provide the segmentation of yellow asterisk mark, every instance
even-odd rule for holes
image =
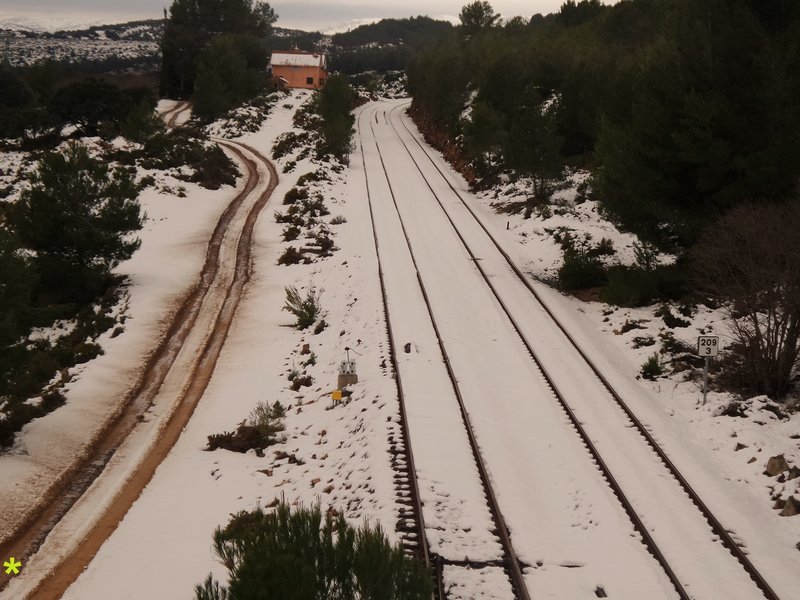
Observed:
[[[3,567],[5,567],[5,572],[7,575],[13,573],[14,575],[19,574],[20,568],[22,565],[21,561],[17,561],[13,556],[9,560],[3,563]]]

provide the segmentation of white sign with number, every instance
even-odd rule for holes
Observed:
[[[700,356],[707,357],[714,357],[718,356],[719,348],[719,336],[698,336],[697,343],[697,351]]]

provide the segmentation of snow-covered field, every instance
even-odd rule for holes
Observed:
[[[71,63],[90,61],[129,59],[145,59],[156,60],[160,53],[159,42],[164,24],[160,21],[135,22],[103,27],[99,23],[92,27],[89,21],[58,18],[51,20],[20,17],[5,17],[0,11],[0,39],[4,43],[5,57],[12,66],[24,66],[47,60]]]
[[[162,193],[152,187],[143,192],[139,200],[148,218],[140,234],[143,246],[130,260],[119,266],[118,272],[128,275],[131,283],[127,303],[125,333],[114,337],[110,330],[96,341],[106,350],[101,357],[72,369],[73,378],[64,390],[68,404],[54,412],[25,426],[18,436],[14,448],[0,457],[0,517],[9,529],[23,516],[33,501],[85,448],[106,421],[114,415],[129,389],[135,382],[148,354],[154,350],[154,341],[160,338],[180,300],[196,277],[204,258],[208,235],[233,192],[231,188],[211,192],[194,185],[166,178],[164,184],[186,188],[187,197]]]
[[[380,521],[392,539],[398,514],[387,440],[397,433],[398,406],[389,358],[362,159],[358,147],[349,168],[340,174],[304,158],[285,174],[256,226],[253,272],[210,384],[180,439],[130,511],[65,597],[69,599],[187,597],[209,571],[224,581],[226,572],[211,552],[211,533],[235,512],[270,505],[278,498],[343,511],[347,518]],[[453,350],[492,479],[510,520],[517,551],[531,567],[525,571],[536,597],[588,597],[600,584],[615,598],[672,598],[671,588],[641,545],[562,415],[550,405],[545,389],[533,404],[530,393],[540,385],[539,375],[527,365],[524,350],[506,343],[508,333],[485,291],[452,295],[471,281],[469,257],[460,253],[436,206],[423,205],[427,193],[401,150],[395,147],[388,162],[401,211],[426,266],[420,268]],[[781,590],[800,589],[799,517],[780,517],[770,506],[775,478],[762,475],[767,458],[781,452],[791,464],[800,466],[800,417],[781,420],[757,402],[747,419],[717,416],[730,397],[712,391],[707,405],[700,406],[697,384],[678,375],[653,382],[635,380],[640,366],[654,347],[632,348],[633,337],[660,334],[666,326],[647,309],[614,309],[600,303],[584,303],[537,284],[540,293],[645,420],[655,436],[721,518],[748,545],[752,557]],[[92,423],[101,423],[129,387],[178,300],[197,275],[210,231],[234,190],[209,192],[183,182],[186,199],[149,191],[141,199],[149,216],[140,252],[118,269],[132,276],[125,334],[101,339],[105,355],[81,367],[68,390],[68,405],[26,427],[14,454],[0,457],[0,502],[17,509],[79,450]],[[447,559],[489,559],[498,557],[481,491],[477,488],[448,381],[442,379],[441,359],[420,306],[415,280],[370,137],[365,138],[365,156],[390,295],[390,313],[397,337],[413,349],[399,356],[431,545]],[[561,252],[544,229],[562,225],[612,239],[623,257],[630,258],[633,241],[599,218],[592,202],[544,219],[495,214],[491,195],[475,198],[452,170],[448,176],[521,266],[539,275],[554,272]],[[332,217],[342,215],[347,221],[331,226],[338,250],[329,258],[287,267],[275,264],[287,245],[272,214],[300,176],[323,167],[332,179],[318,184]],[[265,456],[204,450],[207,435],[233,430],[260,401],[287,405],[286,441],[267,449]],[[292,315],[282,310],[287,285],[323,289],[321,301],[328,327],[319,334],[292,328]],[[475,571],[446,567],[452,598],[505,598],[507,582],[499,568]],[[239,139],[268,156],[276,136],[292,128],[292,114],[310,95],[300,91],[278,101],[260,131]],[[359,378],[349,402],[332,406],[330,396],[346,346],[356,354]],[[698,331],[723,333],[720,312],[700,308],[689,327],[674,329],[674,335],[690,344]],[[363,106],[364,123],[375,121],[381,145],[394,143],[386,114],[396,103]],[[735,589],[742,574],[713,570],[717,560],[709,556],[707,585]],[[292,391],[287,377],[292,370],[313,376],[313,385]],[[654,529],[669,520],[673,506],[648,507]],[[26,587],[25,570],[1,596],[17,598]],[[616,334],[626,320],[643,320],[642,329]],[[42,554],[63,550],[56,535],[43,548]],[[778,485],[784,498],[794,491],[796,479]],[[291,154],[278,162],[279,171],[295,158]],[[300,352],[307,343],[316,361]],[[145,577],[142,565],[155,565]]]
[[[11,42],[9,60],[13,66],[24,66],[31,65],[46,59],[70,63],[88,61],[99,61],[111,59],[127,59],[150,58],[156,59],[160,52],[158,43],[153,41],[124,41],[105,39],[36,39],[17,37]]]
[[[257,224],[253,274],[209,388],[185,432],[148,487],[89,568],[65,597],[77,598],[186,596],[210,569],[220,575],[221,568],[210,552],[211,533],[234,511],[267,504],[283,495],[291,501],[320,502],[355,519],[365,517],[382,522],[392,537],[396,518],[387,439],[397,431],[394,383],[386,367],[388,362],[371,239],[358,234],[367,226],[365,206],[348,199],[346,178],[337,175],[325,198],[332,216],[343,215],[348,222],[333,226],[340,251],[323,262],[282,268],[275,264],[284,244],[278,243],[281,227],[271,215],[299,176],[318,167],[305,160],[282,178],[269,207]],[[207,435],[233,429],[261,401],[277,401],[292,407],[287,418],[287,442],[269,449],[265,457],[203,451]],[[317,335],[292,329],[292,316],[282,310],[285,285],[307,286],[312,284],[325,289],[321,297],[329,327]],[[261,131],[242,140],[268,155],[274,137],[291,128],[292,113],[309,95],[303,92],[281,101]],[[352,347],[357,356],[359,376],[370,384],[354,386],[351,401],[332,409],[328,393],[335,388],[338,363],[344,358],[344,346]],[[307,371],[315,380],[312,386],[293,393],[286,377],[293,368]],[[138,565],[155,559],[170,567],[163,577],[142,578]],[[309,356],[299,354],[303,343],[309,343],[317,364],[303,367]]]

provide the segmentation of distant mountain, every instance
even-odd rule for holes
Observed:
[[[426,16],[418,16],[404,19],[384,19],[373,23],[361,25],[348,31],[332,35],[329,48],[331,68],[349,74],[354,74],[370,71],[383,72],[404,70],[418,52],[430,46],[453,30],[451,21],[434,19]]]
[[[369,25],[380,21],[380,18],[366,18],[362,19],[357,19],[324,29],[322,33],[330,36],[350,31],[361,26]]]
[[[0,23],[0,46],[6,59],[14,66],[26,66],[45,60],[52,60],[76,65],[96,71],[148,71],[157,68],[159,61],[159,44],[163,31],[163,20],[146,20],[115,24],[87,25],[83,22],[79,27],[71,28],[61,20],[57,21],[61,29],[43,29],[47,24],[38,21],[34,23],[24,19],[6,19]]]
[[[6,30],[22,32],[43,33],[53,32],[59,30],[82,29],[90,27],[94,25],[100,25],[99,21],[83,18],[65,19],[62,17],[36,17],[4,16],[0,15],[0,30]]]
[[[143,20],[112,24],[65,23],[63,19],[51,22],[21,18],[0,18],[0,59],[5,58],[14,66],[23,66],[46,60],[65,62],[93,72],[139,72],[158,70],[160,62],[159,43],[164,31],[164,20]],[[451,22],[424,17],[414,17],[406,19],[392,19],[356,21],[341,25],[348,30],[332,35],[278,27],[267,41],[267,51],[297,48],[310,51],[325,51],[329,55],[331,69],[350,74],[372,71],[402,71],[416,53],[453,29]]]
[[[453,29],[453,25],[447,21],[434,19],[426,16],[419,16],[403,19],[383,19],[374,23],[364,24],[350,30],[332,36],[333,45],[349,48],[367,45],[373,46],[392,45],[403,45],[418,49],[430,44]]]

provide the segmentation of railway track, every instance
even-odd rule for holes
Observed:
[[[405,550],[419,558],[434,575],[435,597],[439,600],[444,600],[441,571],[432,561],[425,531],[424,519],[417,479],[415,462],[409,436],[404,389],[398,365],[394,335],[388,311],[388,298],[384,274],[380,259],[378,259],[378,272],[384,317],[386,325],[389,354],[392,374],[396,382],[399,403],[400,429],[400,439],[390,439],[390,449],[392,464],[395,471],[395,486],[401,506],[397,529],[401,536]],[[366,187],[370,219],[372,225],[376,256],[380,257],[380,253],[369,187],[369,182],[367,178]],[[362,147],[362,161],[364,156]],[[366,176],[366,163],[364,163]]]
[[[705,520],[713,534],[745,571],[763,597],[772,600],[778,600],[778,596],[732,536],[703,501],[612,385],[543,300],[519,268],[432,158],[427,150],[405,122],[401,121],[406,132],[437,172],[459,203],[466,209],[500,255],[514,275],[526,287],[530,297],[549,317],[594,375],[599,386],[654,454]],[[393,116],[403,105],[397,105],[385,120],[393,129],[469,256],[543,376],[587,449],[629,517],[647,549],[663,568],[681,599],[695,598],[672,567],[615,476],[578,416],[560,390],[554,378],[544,365],[533,345],[484,267],[469,242],[454,221],[440,195],[433,186],[396,126]]]
[[[404,474],[410,483],[416,520],[415,539],[420,540],[417,553],[434,574],[437,600],[445,600],[447,596],[444,585],[443,568],[446,565],[476,568],[487,566],[487,562],[473,561],[449,561],[439,556],[431,555],[426,538],[424,516],[417,483],[412,450],[408,433],[408,424],[403,387],[396,356],[396,347],[392,330],[386,286],[381,260],[380,246],[376,227],[362,140],[361,151],[367,184],[367,195],[379,270],[383,307],[386,318],[392,366],[397,384],[404,444],[408,458],[406,462],[408,469]],[[499,563],[509,575],[514,595],[517,600],[531,600],[524,581],[520,562],[514,550],[509,533],[501,512],[463,400],[462,393],[442,339],[437,321],[431,307],[426,287],[419,272],[408,235],[403,225],[403,235],[415,266],[417,281],[442,353],[454,394],[458,400],[459,408],[469,440],[471,452],[480,475],[481,484],[493,518],[495,527],[505,554],[504,559]],[[391,191],[391,186],[385,164],[381,158],[382,167]],[[396,199],[392,190],[392,199],[396,207]]]
[[[31,581],[24,577],[9,583],[14,598],[56,599],[60,597],[88,564],[136,500],[180,435],[207,387],[250,274],[252,237],[255,224],[278,182],[277,173],[271,163],[256,150],[243,144],[220,141],[245,166],[248,176],[247,182],[221,215],[208,244],[205,261],[197,282],[182,301],[163,340],[148,361],[136,386],[129,395],[118,415],[98,437],[98,441],[63,482],[59,482],[48,500],[30,521],[11,538],[11,542],[0,550],[23,560]],[[141,462],[131,468],[121,489],[91,490],[114,497],[99,515],[82,515],[94,523],[84,533],[79,544],[61,558],[41,557],[47,564],[38,564],[35,554],[46,542],[47,536],[67,518],[73,507],[81,511],[78,502],[101,475],[156,400],[165,388],[177,393],[156,439]],[[173,122],[188,105],[174,108],[170,117]],[[263,185],[260,167],[269,174],[269,182]],[[81,527],[79,513],[71,527]]]

